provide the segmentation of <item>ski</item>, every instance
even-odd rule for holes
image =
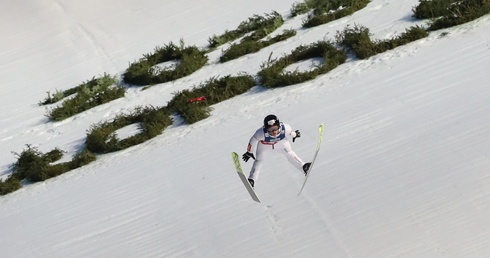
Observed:
[[[309,168],[303,184],[298,194],[298,196],[300,195],[304,188],[309,176],[310,176],[313,166],[318,154],[322,140],[323,136],[324,127],[323,123],[319,125],[318,132],[318,140],[316,150],[314,156],[314,157]]]
[[[259,203],[260,203],[260,201],[253,188],[250,184],[244,173],[240,162],[240,158],[238,154],[236,152],[232,152],[232,157],[235,167],[236,171],[245,187],[252,198],[255,201]]]

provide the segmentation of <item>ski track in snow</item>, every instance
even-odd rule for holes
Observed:
[[[62,3],[59,1],[55,1],[54,5],[57,7],[66,19],[67,23],[74,24],[75,30],[73,33],[74,35],[84,37],[81,41],[78,37],[72,42],[75,46],[78,41],[87,42],[92,46],[91,50],[97,54],[97,56],[101,57],[110,65],[111,61],[103,46],[99,44],[97,38],[91,31],[95,31],[99,34],[105,34],[105,32],[98,32],[96,28],[86,28],[86,25],[75,21],[71,18],[69,13]]]
[[[332,241],[338,248],[340,251],[337,252],[338,255],[342,254],[341,258],[342,257],[354,257],[350,255],[348,249],[343,242],[339,237],[339,233],[329,218],[327,213],[322,210],[318,205],[315,200],[310,197],[307,193],[302,193],[303,199],[307,201],[312,211],[313,212],[318,215],[321,219],[324,225],[324,229],[327,234],[331,235]]]
[[[271,232],[277,242],[279,242],[284,238],[284,234],[283,232],[284,228],[280,223],[278,219],[277,215],[273,214],[271,207],[272,206],[266,205],[268,206],[264,206],[264,209],[267,213],[267,220],[268,218],[270,225],[271,223]]]

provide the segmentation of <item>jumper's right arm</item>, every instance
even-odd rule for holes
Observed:
[[[242,155],[242,159],[246,162],[251,158],[255,159],[255,157],[253,154],[253,152],[257,145],[259,140],[260,140],[260,134],[262,133],[261,129],[260,129],[255,132],[255,133],[250,139],[247,147],[247,151]]]
[[[260,134],[263,134],[262,130],[260,129],[258,130],[257,130],[251,138],[250,138],[247,149],[247,152],[253,153],[253,152],[257,145],[261,137],[260,138]]]

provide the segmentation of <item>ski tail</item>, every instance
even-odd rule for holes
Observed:
[[[315,153],[307,174],[305,178],[304,182],[298,194],[299,195],[300,195],[304,188],[306,184],[307,180],[310,175],[314,164],[318,154],[322,142],[324,129],[324,125],[323,123],[319,125],[318,130],[318,139],[316,148]]]
[[[248,192],[254,201],[260,203],[260,200],[256,194],[253,188],[250,184],[243,171],[241,164],[239,155],[235,152],[232,152],[232,159],[235,166],[236,171],[240,178],[242,182],[246,188]]]

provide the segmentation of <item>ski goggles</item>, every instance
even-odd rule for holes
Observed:
[[[268,134],[269,133],[277,133],[279,131],[279,127],[277,126],[273,126],[267,129]]]

